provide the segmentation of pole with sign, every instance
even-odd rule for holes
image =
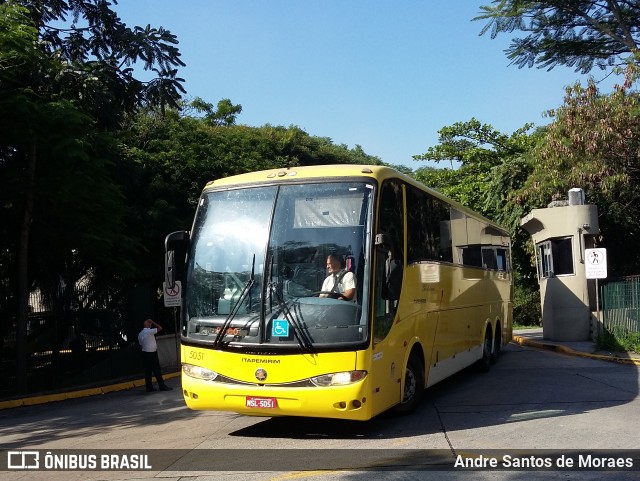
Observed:
[[[179,333],[178,318],[178,310],[181,306],[182,291],[181,282],[176,280],[173,288],[169,287],[165,281],[163,284],[164,307],[174,307],[174,324],[176,340],[175,346],[176,348],[176,360],[178,367],[180,364],[180,356],[178,338]]]
[[[596,306],[598,315],[597,319],[598,323],[598,335],[601,335],[601,327],[598,279],[603,279],[607,278],[607,263],[606,248],[595,248],[593,249],[585,249],[585,271],[586,279],[595,279],[596,295]]]

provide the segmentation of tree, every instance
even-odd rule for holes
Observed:
[[[148,109],[135,116],[126,132],[122,134],[125,156],[134,170],[126,175],[123,183],[131,194],[130,202],[141,207],[153,201],[174,229],[190,221],[201,190],[208,181],[245,172],[272,168],[341,163],[380,164],[379,158],[366,154],[358,144],[352,150],[344,145],[336,145],[328,138],[313,136],[296,126],[279,126],[267,125],[256,127],[235,124],[235,120],[219,122],[219,114],[231,107],[239,113],[242,108],[227,99],[219,101],[217,111],[212,104],[200,99],[196,99],[177,110],[171,110],[162,115],[156,110]],[[145,225],[147,210],[132,224],[136,226]],[[159,205],[163,201],[172,207],[168,210]],[[143,230],[148,233],[154,230],[147,226]]]
[[[640,62],[638,55],[640,40],[640,4],[634,0],[610,0],[597,2],[590,0],[547,0],[543,1],[521,0],[494,0],[490,6],[481,6],[482,14],[473,20],[488,20],[480,35],[490,31],[492,39],[501,33],[524,32],[527,36],[523,38],[514,38],[506,52],[509,59],[520,68],[536,66],[551,69],[559,65],[574,67],[577,72],[587,73],[595,66],[604,70],[628,61]]]
[[[473,117],[470,121],[457,123],[439,129],[439,144],[428,149],[426,153],[413,156],[414,160],[430,160],[438,163],[449,162],[452,168],[439,169],[427,168],[417,169],[415,173],[416,179],[473,209],[495,219],[500,215],[501,210],[499,206],[507,191],[500,188],[490,191],[487,186],[494,177],[494,169],[507,164],[530,151],[536,139],[526,133],[532,128],[532,124],[528,124],[510,135],[501,133],[488,124],[483,124]],[[491,199],[491,195],[500,196],[497,200]]]
[[[640,256],[637,246],[640,241],[640,192],[637,187],[640,182],[640,93],[633,89],[638,71],[634,65],[627,69],[624,82],[616,87],[611,94],[601,96],[594,81],[589,79],[586,88],[577,83],[567,89],[564,104],[556,110],[549,113],[553,119],[535,153],[536,161],[532,173],[523,187],[511,194],[515,201],[539,207],[546,205],[554,196],[566,196],[566,192],[573,187],[584,188],[588,202],[598,206],[600,227],[604,237],[603,246],[611,249],[610,266],[612,275],[637,273],[640,268]]]
[[[101,0],[42,0],[37,2],[14,0],[0,3],[0,167],[3,197],[2,209],[3,219],[14,222],[5,225],[3,243],[10,250],[2,255],[16,268],[7,267],[3,277],[13,281],[17,316],[17,378],[20,391],[26,387],[26,332],[28,294],[33,284],[34,247],[46,245],[49,260],[64,260],[72,248],[85,265],[85,270],[94,265],[102,246],[102,260],[109,258],[114,237],[123,232],[123,226],[119,224],[118,207],[124,205],[117,189],[110,187],[115,148],[114,135],[124,116],[146,104],[157,105],[162,109],[176,105],[183,91],[176,67],[184,65],[177,49],[175,36],[163,29],[145,28],[128,29],[110,8],[111,3]],[[156,73],[156,78],[148,82],[136,80],[132,66],[137,62]],[[60,233],[83,232],[69,244],[47,242],[55,229]],[[96,209],[100,201],[114,209],[106,222]],[[49,210],[58,214],[57,223],[49,225]],[[83,196],[92,193],[91,203],[82,203]],[[61,184],[45,178],[51,173]],[[52,279],[61,272],[44,273]],[[82,242],[82,238],[91,239],[93,243]],[[104,229],[110,222],[115,229]]]
[[[198,112],[204,113],[206,121],[211,125],[224,126],[228,126],[235,125],[237,116],[242,112],[242,105],[233,105],[230,99],[223,99],[218,102],[216,110],[213,109],[213,104],[206,102],[202,99],[198,97],[191,102],[191,107]]]

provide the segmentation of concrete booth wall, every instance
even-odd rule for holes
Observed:
[[[584,194],[580,194],[581,189],[571,189],[569,201],[553,202],[547,208],[535,209],[521,220],[521,226],[531,234],[535,247],[536,259],[541,300],[543,335],[545,339],[556,341],[584,341],[592,338],[595,306],[595,286],[593,280],[586,280],[585,265],[585,249],[594,248],[594,239],[599,233],[597,206],[583,204]],[[577,196],[572,199],[572,191],[580,190]]]

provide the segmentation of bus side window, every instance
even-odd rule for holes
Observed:
[[[380,194],[376,249],[376,258],[375,319],[374,335],[377,340],[384,339],[392,326],[402,286],[402,274],[404,263],[404,222],[402,185],[397,181],[392,180],[383,183]]]

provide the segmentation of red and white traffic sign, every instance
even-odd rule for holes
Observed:
[[[175,281],[175,285],[172,290],[167,286],[166,281],[163,286],[164,307],[181,307],[181,281]]]

